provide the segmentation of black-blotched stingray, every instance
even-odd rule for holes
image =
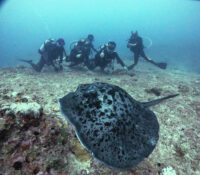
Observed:
[[[171,98],[177,95],[172,95],[156,100],[144,103],[139,102],[134,99],[124,90],[117,86],[105,83],[96,82],[98,83],[84,84],[79,86],[76,91],[68,94],[59,100],[61,112],[73,127],[80,142],[95,158],[104,164],[112,168],[121,169],[130,169],[136,166],[145,158],[149,156],[155,147],[159,138],[159,125],[155,115],[148,107],[159,103],[165,99]]]

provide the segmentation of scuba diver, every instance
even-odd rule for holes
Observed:
[[[116,43],[112,41],[111,41],[107,44],[103,45],[100,50],[96,54],[94,59],[91,59],[87,61],[86,65],[89,70],[93,70],[97,67],[100,67],[102,71],[106,72],[107,73],[111,73],[114,69],[114,60],[116,57],[117,63],[118,63],[125,69],[123,70],[128,70],[124,63],[123,62],[120,58],[118,54],[115,50],[116,46]],[[108,72],[107,72],[104,70],[105,68],[112,69]]]
[[[76,66],[76,65],[84,63],[84,64],[89,60],[89,56],[90,56],[92,50],[96,52],[98,51],[94,48],[92,41],[93,43],[94,39],[94,36],[91,34],[89,34],[87,38],[82,40],[80,40],[75,44],[73,49],[71,50],[70,54],[66,60],[68,63],[68,61],[72,63],[68,66],[71,67]]]
[[[65,41],[61,38],[56,41],[53,39],[49,39],[44,42],[41,46],[39,50],[38,51],[40,55],[41,53],[41,57],[38,63],[36,64],[33,63],[32,60],[19,60],[25,62],[31,65],[34,70],[38,72],[42,72],[41,71],[45,64],[53,66],[55,71],[57,72],[63,69],[61,63],[62,65],[62,61],[65,59],[66,55],[65,48],[64,50]],[[55,65],[55,63],[58,58],[59,60],[58,66]],[[63,53],[64,55],[65,57],[63,57]]]
[[[167,65],[167,63],[157,63],[152,60],[145,55],[147,54],[145,54],[143,49],[144,49],[143,41],[141,37],[139,36],[137,31],[135,32],[131,32],[131,36],[129,40],[128,41],[127,47],[131,49],[130,50],[134,53],[134,64],[133,64],[128,67],[128,70],[130,70],[134,68],[134,66],[136,66],[138,62],[139,56],[143,57],[145,60],[157,66],[162,69],[166,69]]]

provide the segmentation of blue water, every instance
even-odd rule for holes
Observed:
[[[7,0],[0,8],[0,67],[13,66],[20,63],[17,59],[32,59],[36,61],[40,58],[37,51],[43,41],[49,38],[64,38],[66,43],[66,50],[69,51],[68,46],[71,41],[77,40],[86,37],[90,32],[95,36],[95,40],[94,44],[96,48],[113,39],[117,44],[117,50],[122,59],[132,59],[132,54],[126,46],[131,31],[137,30],[142,37],[149,37],[153,42],[152,46],[145,50],[148,56],[156,61],[166,61],[172,67],[187,71],[191,71],[200,73],[200,2],[187,0],[98,0]],[[150,42],[144,38],[144,42],[147,46]]]

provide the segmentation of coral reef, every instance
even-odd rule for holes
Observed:
[[[43,173],[53,174],[53,172],[57,170],[59,172],[66,171],[68,163],[67,159],[67,155],[70,151],[69,150],[69,143],[68,145],[70,135],[63,122],[50,116],[43,114],[38,115],[36,108],[32,111],[29,107],[33,105],[26,105],[27,109],[23,106],[23,113],[19,113],[17,112],[19,108],[15,108],[17,105],[21,106],[21,104],[16,104],[14,109],[12,104],[10,111],[1,108],[0,114],[1,113],[0,117],[1,121],[4,121],[4,128],[0,130],[0,173],[5,174],[34,174]],[[33,111],[36,112],[33,116]]]

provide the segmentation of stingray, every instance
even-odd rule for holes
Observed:
[[[117,86],[105,83],[97,82],[96,83],[79,85],[76,91],[68,94],[59,100],[60,108],[62,113],[67,120],[74,128],[76,135],[80,142],[92,155],[95,158],[107,166],[112,168],[124,170],[134,168],[143,160],[151,154],[157,144],[159,137],[159,124],[156,115],[147,107],[157,104],[166,99],[174,97],[179,94],[169,96],[149,102],[142,103],[134,99],[123,89]]]

